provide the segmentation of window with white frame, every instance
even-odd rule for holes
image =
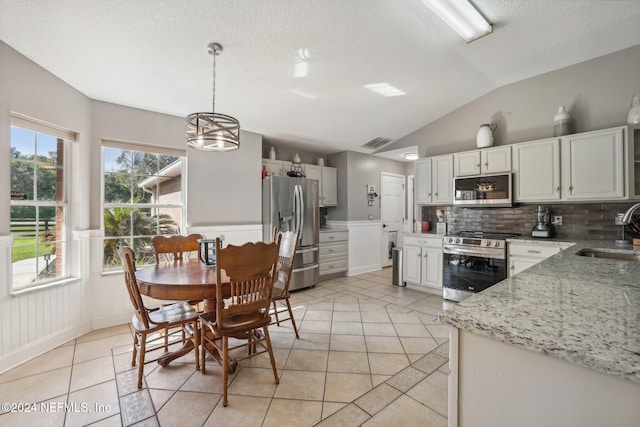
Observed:
[[[11,190],[10,213],[10,231],[13,238],[12,253],[12,291],[19,291],[48,284],[52,284],[68,277],[68,197],[67,172],[68,146],[71,141],[75,141],[75,133],[16,113],[12,113],[10,133],[10,174]]]
[[[184,186],[183,175],[185,159],[183,150],[177,150],[133,144],[110,140],[103,140],[102,152],[103,164],[103,229],[104,233],[103,252],[103,271],[120,269],[120,262],[115,248],[119,241],[124,241],[135,251],[138,266],[156,262],[151,243],[152,236],[163,234],[181,234],[184,228]]]

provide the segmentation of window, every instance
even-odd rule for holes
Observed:
[[[103,162],[103,229],[104,233],[103,256],[103,270],[120,269],[120,261],[116,252],[116,244],[122,239],[135,251],[138,266],[156,262],[150,242],[153,236],[161,234],[180,234],[184,227],[184,191],[182,178],[185,158],[184,151],[134,145],[105,139],[102,150]]]
[[[51,126],[35,120],[12,113],[12,123],[10,133],[10,174],[11,190],[10,213],[10,228],[13,239],[12,254],[12,291],[18,291],[68,278],[68,234],[67,219],[68,215],[67,166],[68,141],[75,141],[75,133]]]

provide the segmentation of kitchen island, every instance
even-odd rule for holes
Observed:
[[[584,257],[575,254],[585,248],[620,249],[611,243],[600,241],[581,241],[544,261],[468,299],[440,314],[441,321],[454,327],[450,339],[449,426],[473,426],[636,426],[640,425],[640,262]]]

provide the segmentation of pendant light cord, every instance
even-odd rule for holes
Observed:
[[[214,49],[212,53],[213,59],[213,82],[212,87],[213,91],[212,106],[212,113],[215,113],[215,104],[216,84],[216,57],[218,53],[216,49]]]

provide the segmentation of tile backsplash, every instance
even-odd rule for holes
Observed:
[[[525,204],[510,208],[473,208],[448,206],[444,207],[428,206],[422,206],[422,219],[431,221],[432,229],[437,220],[436,209],[445,209],[449,234],[465,230],[476,230],[502,232],[513,232],[529,236],[535,223],[535,211],[538,204]],[[592,204],[545,204],[550,210],[552,216],[562,216],[563,225],[556,227],[556,238],[578,239],[611,240],[621,239],[622,227],[614,223],[616,214],[625,212],[634,203],[594,203]],[[627,233],[626,239],[632,239]]]

